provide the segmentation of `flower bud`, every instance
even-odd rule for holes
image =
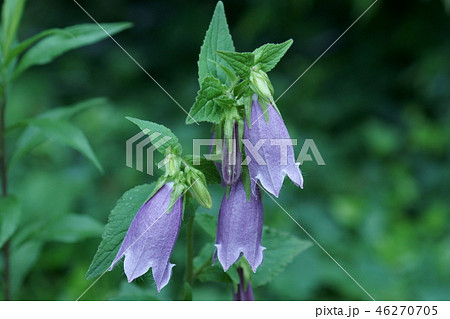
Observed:
[[[260,96],[265,99],[269,102],[273,102],[273,88],[271,83],[267,75],[264,71],[260,70],[252,70],[249,77],[251,89]]]
[[[166,151],[166,156],[163,162],[166,168],[166,175],[169,176],[175,176],[180,170],[180,160],[179,156],[174,154],[170,152],[170,148],[169,147]]]
[[[208,209],[212,208],[212,199],[206,185],[206,181],[203,173],[191,167],[190,167],[187,174],[187,178],[193,194],[196,199],[200,205]]]
[[[224,135],[223,143],[222,156],[222,177],[225,184],[230,186],[234,184],[238,180],[241,173],[242,155],[239,140],[238,125],[234,120],[233,123],[231,138],[227,138],[227,134]]]

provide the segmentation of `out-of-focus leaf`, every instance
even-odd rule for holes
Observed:
[[[11,269],[11,292],[13,296],[18,292],[21,285],[25,277],[28,273],[34,266],[40,254],[44,242],[37,240],[33,240],[25,243],[17,247],[12,247],[11,251],[11,255],[10,264],[14,266]]]
[[[8,165],[8,170],[12,167],[25,155],[30,151],[41,144],[46,141],[46,137],[40,129],[32,126],[28,126],[19,138],[18,143]],[[76,114],[88,108],[106,104],[107,100],[103,98],[94,98],[69,106],[52,109],[41,114],[36,118],[43,118],[66,121]]]
[[[222,267],[218,264],[213,265],[212,258],[214,251],[214,245],[212,242],[204,245],[198,255],[194,259],[194,273],[196,274],[196,278],[202,282],[223,282],[227,283],[231,282],[231,281],[227,274],[223,271]]]
[[[223,3],[219,1],[216,6],[213,16],[203,42],[200,52],[198,64],[199,70],[199,84],[201,85],[207,76],[211,76],[219,79],[223,83],[227,81],[227,76],[224,70],[219,66],[222,65],[227,66],[227,63],[220,57],[215,54],[216,50],[231,51],[235,50],[233,42],[230,34],[225,15]]]
[[[96,237],[102,234],[104,227],[101,223],[89,216],[85,215],[71,214],[67,214],[53,223],[48,227],[46,229],[43,239],[50,241],[57,241],[67,243],[74,243],[82,240],[88,238]]]
[[[23,41],[17,45],[11,50],[9,51],[4,63],[6,65],[8,65],[10,61],[22,53],[35,43],[45,37],[50,35],[59,33],[65,35],[66,31],[59,29],[49,29],[41,32]]]
[[[59,33],[51,35],[38,42],[38,43],[26,52],[20,61],[14,75],[17,76],[30,67],[34,65],[41,65],[46,64],[68,51],[74,49],[87,45],[95,43],[108,37],[108,34],[113,35],[132,26],[131,23],[119,22],[117,23],[104,23],[101,28],[96,24],[84,24],[72,26],[63,29],[64,33]]]
[[[98,277],[110,267],[117,253],[129,227],[134,217],[142,205],[151,193],[154,187],[154,183],[152,184],[146,184],[138,186],[124,193],[124,194],[119,200],[109,216],[108,222],[103,233],[101,242],[90,266],[86,275],[86,279]]]
[[[264,72],[268,72],[274,68],[290,47],[294,41],[291,39],[288,40],[279,44],[268,43],[254,50],[255,59],[255,63],[260,65],[261,68]]]
[[[25,4],[26,0],[5,0],[3,4],[2,11],[2,24],[1,22],[2,30],[2,51],[6,54],[9,50],[10,47],[16,37],[17,32],[20,22]]]
[[[13,235],[17,228],[19,224],[21,212],[19,203],[17,199],[13,196],[6,197],[0,197],[0,247],[2,247],[7,240]]]
[[[300,253],[312,245],[310,241],[301,240],[290,234],[266,227],[265,227],[263,232],[262,241],[262,245],[266,247],[264,254],[264,261],[257,270],[252,279],[252,286],[256,287],[264,285],[270,282],[274,278]]]
[[[62,144],[73,148],[77,150],[81,153],[95,165],[100,172],[104,172],[100,163],[96,157],[87,139],[81,130],[68,122],[58,120],[49,118],[36,118],[28,121],[29,124],[37,128],[48,138]]]
[[[237,270],[236,264],[234,264],[229,268],[227,272],[224,272],[222,267],[218,261],[213,264],[212,256],[215,248],[212,242],[204,245],[198,255],[194,259],[194,272],[197,279],[203,282],[212,282],[235,283],[239,283],[239,278]]]
[[[167,148],[169,147],[178,154],[182,154],[182,148],[177,137],[173,134],[171,130],[164,126],[153,122],[138,119],[130,117],[125,117],[130,121],[138,126],[149,138],[151,142],[156,148],[158,151],[164,155]]]
[[[109,299],[109,300],[114,301],[160,301],[161,299],[154,295],[154,291],[140,287],[134,283],[122,282],[120,286],[118,295]]]
[[[216,237],[217,221],[217,217],[204,213],[197,213],[195,219],[195,220],[207,234],[214,238]]]

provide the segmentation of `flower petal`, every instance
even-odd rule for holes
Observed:
[[[181,196],[174,204],[169,214],[167,211],[173,189],[173,183],[167,183],[151,198],[147,202],[142,205],[131,224],[119,251],[110,268],[110,271],[120,259],[125,255],[124,268],[129,282],[146,273],[151,266],[155,282],[159,291],[167,284],[171,276],[171,271],[174,265],[169,262],[170,257],[179,232],[182,216],[182,200]]]
[[[229,197],[224,194],[220,210],[218,223],[215,255],[219,260],[225,271],[243,254],[251,266],[254,273],[263,260],[263,251],[265,248],[261,246],[261,240],[263,220],[263,210],[260,195],[258,190],[256,194],[251,194],[251,200],[247,201],[246,193],[241,180],[239,180],[231,187]]]
[[[283,143],[290,143],[290,137],[285,125],[278,111],[269,103],[267,111],[269,119],[267,124],[262,110],[259,104],[257,95],[253,97],[251,119],[253,121],[250,129],[246,120],[244,131],[244,137],[252,146],[263,145],[257,150],[263,162],[253,155],[246,144],[246,152],[249,159],[248,167],[252,181],[252,189],[254,192],[256,185],[256,181],[259,181],[266,190],[278,197],[284,179],[286,175],[298,186],[303,187],[303,178],[299,168],[295,161],[294,151],[292,145],[288,145]],[[263,143],[261,139],[266,139]]]

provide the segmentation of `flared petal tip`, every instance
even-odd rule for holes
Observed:
[[[165,270],[163,275],[159,280],[155,280],[155,282],[158,292],[160,292],[168,283],[171,277],[172,273],[172,268],[176,265],[169,262]],[[155,279],[155,273],[153,273],[154,277]]]
[[[252,261],[248,260],[253,272],[256,273],[257,269],[261,264],[263,261],[264,257],[263,252],[266,248],[267,247],[259,246],[257,253],[255,257]]]

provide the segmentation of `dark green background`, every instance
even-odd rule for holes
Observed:
[[[298,153],[304,138],[313,138],[326,163],[324,167],[308,161],[302,166],[305,182],[303,191],[286,182],[279,201],[376,300],[450,300],[450,169],[449,165],[450,127],[450,5],[448,1],[380,0],[277,104],[292,137],[299,139]],[[125,166],[125,141],[139,130],[123,117],[130,116],[158,122],[171,128],[180,138],[187,153],[192,147],[192,138],[209,138],[208,124],[184,126],[185,115],[110,39],[69,53],[49,65],[34,68],[19,80],[13,88],[8,117],[9,124],[51,108],[98,96],[108,97],[110,104],[88,110],[75,118],[75,123],[84,130],[105,169],[105,175],[100,175],[91,164],[76,152],[52,143],[43,144],[10,172],[11,190],[21,198],[24,215],[45,219],[55,213],[73,212],[91,215],[104,224],[115,202],[126,189],[155,179]],[[117,35],[116,40],[187,109],[191,106],[198,90],[197,73],[198,53],[216,1],[171,1],[79,0],[81,4],[100,22],[130,21],[134,27]],[[224,1],[231,33],[238,51],[249,51],[267,42],[281,42],[291,37],[295,43],[270,76],[278,96],[372,3],[368,0],[314,1],[256,1]],[[47,243],[39,247],[40,255],[23,261],[30,269],[21,286],[15,291],[14,299],[36,300],[76,299],[90,283],[83,278],[100,241],[99,237],[72,244]],[[301,254],[271,284],[255,290],[255,298],[266,300],[369,300],[366,296],[336,264],[314,245]],[[121,266],[106,275],[86,294],[85,299],[103,300],[120,298],[147,299],[154,295],[161,299],[176,299],[184,270],[184,227],[171,260],[177,264],[170,284],[157,296],[151,277],[128,285]],[[72,1],[35,1],[28,1],[19,35],[23,39],[47,28],[92,22]],[[265,195],[265,224],[307,240],[306,235]],[[231,300],[231,290],[220,284],[195,284],[194,300],[214,299]],[[218,211],[222,190],[217,187],[212,189],[215,201],[213,211]],[[196,252],[208,237],[198,227]],[[11,133],[7,141],[11,147],[19,135]]]

